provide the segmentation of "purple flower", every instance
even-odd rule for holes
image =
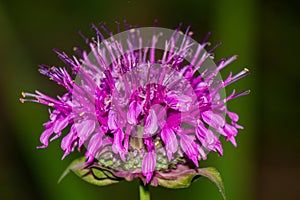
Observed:
[[[164,46],[162,54],[157,54],[155,49],[162,34],[157,33],[155,28],[150,42],[145,41],[138,29],[131,29],[126,32],[126,42],[120,41],[102,24],[102,32],[93,24],[98,40],[86,40],[91,50],[90,54],[80,48],[75,49],[79,57],[69,57],[63,52],[53,50],[65,64],[64,68],[41,65],[40,72],[66,89],[66,93],[60,97],[52,98],[38,91],[34,94],[28,93],[22,93],[21,102],[28,101],[36,102],[50,107],[50,120],[44,124],[45,129],[40,138],[42,145],[38,148],[44,148],[48,146],[49,142],[62,136],[62,132],[67,126],[71,127],[69,133],[63,136],[61,147],[64,152],[63,158],[72,152],[77,146],[79,151],[85,146],[88,163],[98,159],[99,163],[120,171],[130,171],[146,178],[146,182],[150,183],[156,171],[168,169],[170,163],[177,164],[179,159],[186,159],[186,165],[190,168],[198,167],[200,160],[205,160],[208,152],[213,151],[223,155],[223,149],[218,135],[222,135],[235,146],[238,129],[244,128],[237,124],[238,115],[228,110],[225,104],[230,100],[249,93],[245,91],[237,94],[233,93],[227,97],[221,94],[225,87],[249,74],[247,68],[235,75],[230,74],[226,80],[222,81],[218,76],[219,71],[237,58],[237,56],[221,60],[215,67],[207,66],[206,61],[211,60],[212,52],[203,50],[209,43],[205,41],[201,44],[193,42],[188,29],[184,35],[177,29],[163,42]],[[112,38],[105,40],[103,31]],[[189,64],[184,63],[186,59],[190,60]]]

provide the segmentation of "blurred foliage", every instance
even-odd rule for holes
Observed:
[[[59,140],[53,142],[46,150],[37,150],[39,136],[43,129],[42,123],[48,120],[47,109],[41,105],[31,104],[22,105],[18,100],[22,90],[34,92],[34,89],[45,91],[51,95],[62,94],[63,90],[37,72],[37,65],[43,63],[61,66],[63,64],[50,49],[57,48],[71,54],[74,45],[82,43],[82,39],[75,33],[80,30],[89,37],[94,35],[89,25],[92,21],[96,24],[106,21],[110,28],[115,29],[114,23],[126,19],[128,23],[143,26],[152,26],[155,18],[159,26],[174,29],[181,21],[186,28],[190,24],[197,40],[201,41],[208,31],[213,32],[210,40],[214,44],[218,41],[223,41],[223,45],[215,51],[216,60],[238,53],[239,59],[221,72],[224,77],[232,70],[235,74],[245,66],[253,72],[251,76],[232,85],[227,92],[235,88],[239,91],[250,88],[252,94],[229,103],[229,108],[240,113],[241,124],[246,127],[238,137],[238,149],[234,148],[223,140],[225,157],[210,154],[208,160],[202,162],[202,167],[209,166],[216,167],[220,172],[224,181],[227,196],[229,200],[276,199],[299,199],[299,184],[295,181],[300,178],[298,148],[300,136],[297,124],[299,111],[298,99],[299,89],[299,68],[298,64],[300,40],[299,14],[296,1],[247,0],[241,1],[234,0],[198,1],[194,0],[178,1],[114,0],[108,1],[92,0],[86,1],[72,0],[32,1],[0,0],[0,63],[1,71],[0,88],[1,92],[0,105],[1,118],[0,123],[1,138],[0,147],[0,199],[71,199],[75,200],[88,199],[138,199],[138,182],[122,183],[102,188],[90,185],[75,176],[69,176],[58,185],[57,180],[69,163],[81,154],[76,153],[61,161],[62,153]],[[200,179],[189,188],[175,191],[161,188],[151,188],[153,199],[195,199],[212,200],[223,199],[213,184],[204,179]]]

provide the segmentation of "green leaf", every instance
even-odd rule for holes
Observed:
[[[209,167],[207,168],[202,168],[194,170],[190,169],[184,170],[180,170],[178,169],[171,172],[162,173],[158,176],[156,177],[158,181],[158,185],[168,188],[173,189],[188,188],[191,184],[191,183],[195,181],[202,176],[207,178],[213,182],[218,188],[222,195],[224,200],[226,200],[225,192],[223,183],[220,174],[215,168]]]
[[[84,156],[73,161],[67,168],[63,173],[58,182],[59,182],[71,171],[74,173],[83,180],[89,183],[99,186],[104,186],[112,184],[117,183],[121,180],[123,180],[122,178],[115,176],[111,170],[100,165],[96,163],[89,165],[86,164],[86,159]]]
[[[174,178],[169,179],[161,178],[157,177],[158,181],[158,184],[163,187],[173,189],[177,189],[186,188],[190,186],[193,181],[193,178],[198,175],[196,174],[182,174],[180,175],[173,179]]]
[[[79,167],[81,165],[82,168],[85,164],[85,162],[86,158],[84,157],[80,157],[80,158],[73,160],[69,165],[64,171],[60,177],[58,181],[59,184],[69,173],[72,169],[72,168]]]
[[[217,169],[210,167],[206,167],[208,168],[201,168],[197,170],[198,174],[207,178],[213,182],[218,188],[223,197],[224,200],[226,200],[225,190],[224,185],[220,174]]]

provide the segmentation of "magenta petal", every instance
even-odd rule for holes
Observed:
[[[209,145],[214,145],[215,142],[217,138],[216,136],[211,130],[207,129],[206,138],[206,143]]]
[[[96,155],[95,155],[99,148],[101,147],[102,143],[102,139],[103,133],[97,133],[93,135],[89,142],[86,154],[87,159],[88,157],[88,162],[90,162],[94,159]]]
[[[148,152],[143,159],[142,164],[142,172],[143,174],[146,178],[146,182],[148,183],[150,182],[153,175],[154,169],[155,171],[156,161],[156,154],[152,151],[153,152]]]
[[[206,142],[204,146],[209,150],[216,151],[218,151],[221,156],[223,154],[223,150],[220,142],[218,137],[216,136],[214,132],[208,129],[207,132],[206,139],[205,143]]]
[[[196,143],[188,136],[186,135],[181,135],[180,144],[182,149],[189,158],[190,159],[194,162],[194,163],[198,168],[198,160],[197,158],[199,154]]]
[[[234,147],[237,147],[237,145],[236,141],[234,137],[229,137],[225,139],[228,140],[232,143]]]
[[[84,121],[76,123],[76,128],[79,139],[79,147],[83,146],[82,145],[87,139],[94,130],[96,125],[94,120],[84,120]]]
[[[52,129],[57,129],[53,131],[58,134],[54,135],[50,140],[51,142],[56,139],[60,137],[62,133],[62,131],[68,124],[68,120],[64,119],[62,121],[58,121],[58,122],[54,124],[54,128]]]
[[[118,130],[114,132],[114,138],[112,148],[114,153],[120,153],[121,156],[122,152],[123,154],[124,148],[122,144],[124,138],[124,134],[122,130],[120,129],[118,129]]]
[[[59,113],[59,111],[57,110],[55,110],[51,113],[50,109],[49,111],[50,115],[50,119],[51,121],[55,121]]]
[[[175,110],[179,110],[181,112],[185,112],[189,110],[191,106],[192,100],[189,96],[181,94],[182,95],[178,95],[171,91],[166,96],[166,104],[170,106],[170,108],[174,109]]]
[[[69,117],[65,117],[60,119],[56,121],[55,121],[54,125],[53,130],[55,133],[60,133],[68,124]]]
[[[179,106],[178,104],[179,110],[181,112],[185,112],[189,110],[190,110],[191,105],[192,101],[191,97],[190,97],[186,95],[180,95],[178,98],[179,102]]]
[[[153,150],[155,148],[152,137],[148,137],[143,139],[145,146],[146,144],[147,149],[149,152]]]
[[[225,125],[225,121],[224,117],[220,114],[213,113],[213,112],[209,110],[207,111],[206,111],[202,113],[201,114],[202,118],[204,121],[205,122],[209,125],[216,129],[217,129],[224,126]]]
[[[218,138],[212,130],[205,128],[205,127],[201,121],[199,121],[198,124],[198,126],[196,130],[196,134],[197,138],[203,146],[204,147],[208,150],[211,151],[218,151],[221,156],[223,152],[223,150],[221,144]]]
[[[239,119],[239,117],[236,113],[228,111],[226,112],[229,117],[232,121],[237,122]]]
[[[110,110],[108,114],[108,125],[109,129],[113,130],[117,130],[118,129],[117,116],[116,112],[114,110]]]
[[[206,133],[207,129],[201,121],[199,119],[198,124],[198,125],[196,129],[196,135],[199,140],[201,140],[198,138],[202,137],[200,138],[204,138],[206,137]]]
[[[49,142],[49,138],[52,136],[54,132],[53,133],[53,129],[54,128],[50,127],[46,129],[45,129],[41,135],[40,138],[40,142],[44,145],[42,146],[37,147],[39,148],[43,148],[47,147]]]
[[[218,140],[215,145],[215,149],[217,150],[219,155],[222,156],[223,154],[223,150],[220,140]]]
[[[240,129],[244,129],[244,127],[234,122],[232,124],[235,128]]]
[[[166,147],[167,155],[169,161],[171,160],[172,156],[172,154],[176,152],[178,148],[178,142],[175,134],[173,130],[166,125],[162,130],[161,133],[161,138],[163,141]]]
[[[146,119],[144,130],[144,134],[148,135],[148,134],[152,135],[153,134],[157,131],[158,127],[157,122],[157,117],[154,110],[150,108],[149,113]]]
[[[180,126],[181,124],[181,120],[182,120],[181,116],[181,112],[180,111],[172,110],[168,112],[168,117],[166,121],[167,125],[171,128],[175,128]]]
[[[137,124],[137,119],[142,110],[141,109],[141,105],[136,101],[132,101],[129,106],[129,109],[127,115],[127,120],[129,124]]]
[[[237,136],[238,131],[237,130],[235,127],[228,124],[225,124],[224,128],[223,129],[227,136]]]
[[[168,110],[164,107],[158,104],[156,104],[151,107],[155,112],[157,115],[157,119],[158,127],[160,127],[162,129],[166,123],[167,111]]]
[[[207,156],[203,149],[200,147],[198,148],[199,152],[199,153],[202,159],[205,160],[207,159]]]
[[[63,138],[61,142],[61,146],[62,150],[66,151],[65,152],[62,158],[63,159],[72,151],[74,143],[73,145],[73,143],[76,138],[77,138],[75,125],[74,124],[71,128],[70,132]]]

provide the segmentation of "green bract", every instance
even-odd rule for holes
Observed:
[[[169,169],[164,172],[158,172],[154,175],[153,179],[149,185],[155,186],[159,186],[171,189],[177,189],[186,188],[190,186],[192,182],[196,181],[201,177],[206,177],[216,185],[222,195],[224,200],[226,200],[225,191],[223,183],[220,174],[216,169],[211,167],[204,168],[188,169],[184,169],[181,165],[174,168]],[[86,159],[84,156],[73,161],[67,168],[60,178],[59,182],[71,171],[83,180],[89,183],[99,186],[104,186],[114,184],[124,180],[131,181],[135,178],[139,178],[145,183],[144,177],[139,177],[129,173],[125,174],[121,174],[115,171],[96,162],[89,164],[86,163]]]

